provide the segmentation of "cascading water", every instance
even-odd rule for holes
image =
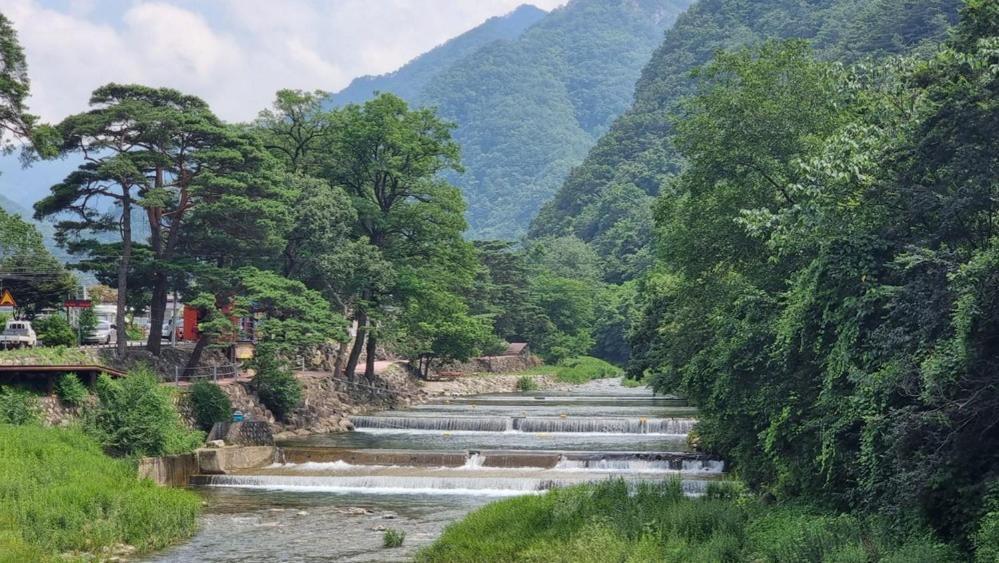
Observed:
[[[687,495],[702,495],[712,481],[724,478],[724,463],[687,450],[686,437],[696,424],[696,412],[681,399],[656,397],[646,390],[625,389],[605,384],[579,386],[572,392],[540,394],[504,394],[443,399],[407,410],[351,417],[356,431],[295,439],[284,442],[279,463],[238,474],[196,476],[191,483],[202,487],[211,498],[234,499],[244,512],[227,508],[202,523],[203,532],[188,546],[164,557],[167,561],[208,560],[274,560],[288,553],[308,555],[302,559],[372,560],[357,554],[358,542],[380,549],[380,531],[390,526],[407,531],[406,554],[435,537],[445,525],[496,497],[538,494],[552,488],[619,478],[632,487],[676,478]],[[249,516],[233,516],[246,513],[245,505],[260,507]],[[221,552],[219,538],[234,537]],[[284,513],[286,504],[296,507]],[[271,556],[258,557],[262,550]]]
[[[452,431],[503,432],[511,429],[511,419],[503,417],[399,417],[377,416],[358,416],[350,418],[356,429],[424,430],[435,431]]]
[[[397,430],[467,432],[504,432],[515,431],[533,433],[594,433],[687,435],[697,421],[690,418],[678,418],[568,417],[479,417],[457,416],[448,417],[426,416],[411,417],[397,416],[356,416],[351,419],[356,429],[361,431],[380,430]]]

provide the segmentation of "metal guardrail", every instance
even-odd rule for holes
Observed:
[[[242,372],[242,367],[234,363],[217,366],[210,366],[191,368],[183,368],[175,366],[174,371],[174,383],[178,383],[182,381],[206,380],[216,382],[220,380],[231,379],[237,379]]]

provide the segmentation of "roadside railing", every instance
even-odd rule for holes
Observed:
[[[204,366],[193,368],[182,368],[175,365],[174,372],[174,383],[202,380],[217,382],[221,380],[238,378],[242,371],[242,366],[234,363],[212,366]]]

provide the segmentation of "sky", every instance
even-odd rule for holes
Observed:
[[[167,86],[204,98],[221,118],[230,121],[249,121],[272,102],[276,90],[284,88],[337,92],[358,76],[391,72],[417,56],[495,16],[506,14],[526,2],[548,11],[567,2],[563,0],[0,0],[0,10],[13,22],[26,56],[31,84],[30,111],[48,122],[57,122],[68,115],[86,110],[88,97],[96,87],[111,82]],[[53,179],[60,179],[77,164],[66,161],[41,162],[23,170],[15,155],[0,156],[0,193],[26,208],[47,193]]]
[[[278,88],[339,90],[357,76],[390,72],[422,53],[494,16],[504,15],[526,1],[548,11],[566,0],[40,0],[1,0],[0,9],[14,24],[27,57],[32,87],[30,110],[48,121],[58,121],[66,115],[84,110],[89,93],[97,86],[113,81],[172,87],[203,97],[224,120],[247,121],[269,104]]]

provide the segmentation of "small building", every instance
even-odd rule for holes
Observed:
[[[513,356],[530,357],[530,351],[528,343],[509,343],[507,349],[502,355],[505,356]]]

